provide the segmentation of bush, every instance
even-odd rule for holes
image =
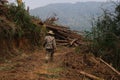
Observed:
[[[41,27],[33,22],[33,17],[29,15],[29,14],[25,9],[25,8],[24,4],[20,6],[17,6],[13,4],[9,6],[8,19],[13,21],[17,26],[16,27],[16,32],[15,37],[18,38],[24,37],[30,40],[33,45],[40,45],[40,40],[41,38],[40,37]]]
[[[119,27],[120,23],[120,4],[118,4],[115,9],[115,13],[113,13],[107,12],[105,9],[104,13],[102,17],[98,17],[98,19],[93,21],[93,26],[90,32],[89,30],[86,35],[88,36],[86,36],[91,42],[92,40],[92,44],[90,46],[95,56],[101,57],[108,62],[113,64],[114,67],[120,70],[119,65],[120,67],[120,37],[119,39],[120,33],[120,25]]]

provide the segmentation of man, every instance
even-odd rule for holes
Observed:
[[[47,36],[45,36],[45,39],[44,46],[46,50],[46,56],[45,59],[47,64],[49,60],[52,61],[53,61],[53,57],[55,49],[56,49],[56,43],[55,39],[53,35],[54,35],[53,31],[49,31]]]

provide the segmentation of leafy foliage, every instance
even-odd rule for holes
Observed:
[[[106,10],[104,10],[104,14],[100,17],[98,17],[98,19],[93,21],[93,26],[90,32],[86,32],[88,33],[86,34],[88,39],[92,41],[92,44],[90,45],[91,49],[94,54],[95,55],[99,57],[101,57],[107,61],[107,62],[112,63],[115,68],[120,69],[119,67],[120,65],[120,58],[119,60],[120,56],[120,4],[118,4],[115,9],[115,12],[113,13],[111,13]]]
[[[28,51],[35,50],[35,49],[40,47],[42,46],[43,38],[43,34],[45,34],[46,30],[45,28],[44,31],[41,23],[40,25],[40,21],[42,24],[42,21],[38,18],[31,16],[27,11],[26,9],[25,11],[25,6],[26,5],[22,4],[18,6],[14,5],[16,4],[12,4],[10,5],[4,6],[0,8],[0,38],[0,52],[1,50],[0,54],[0,58],[3,59],[3,58],[5,59],[18,55],[23,53],[21,52]]]
[[[17,38],[24,37],[32,41],[30,42],[35,45],[41,45],[39,44],[40,42],[40,37],[41,27],[33,22],[33,17],[29,15],[29,13],[25,10],[25,6],[23,3],[21,6],[17,6],[13,4],[11,6],[10,4],[8,15],[8,19],[12,20],[17,26],[16,25],[17,29],[16,27],[17,30],[15,36]]]

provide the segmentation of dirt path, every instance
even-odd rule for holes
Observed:
[[[66,53],[70,51],[70,49],[66,48],[60,48],[62,49],[57,49],[59,50],[55,53],[54,62],[45,63],[44,59],[45,55],[44,56],[44,51],[36,51],[35,53],[27,55],[26,53],[25,55],[25,53],[20,56],[19,56],[15,58],[10,61],[7,61],[6,59],[6,63],[2,64],[0,64],[0,80],[64,80],[59,74],[60,72],[64,70],[65,69],[61,66],[62,64],[63,58]]]

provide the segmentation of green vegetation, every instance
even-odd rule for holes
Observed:
[[[14,5],[16,4],[12,4],[10,5],[4,6],[0,8],[0,37],[0,44],[1,42],[0,49],[1,51],[0,56],[6,56],[11,57],[9,56],[14,57],[12,56],[16,55],[20,53],[20,51],[33,50],[36,48],[37,48],[41,47],[43,39],[42,38],[43,35],[41,35],[46,33],[42,31],[43,29],[42,30],[42,25],[38,24],[42,21],[41,20],[30,15],[25,9],[25,5],[23,4],[19,6]]]
[[[35,24],[32,20],[33,20],[33,16],[32,18],[26,10],[25,10],[24,3],[23,5],[16,7],[18,6],[12,5],[10,6],[8,15],[10,15],[7,17],[15,22],[16,25],[17,23],[17,30],[16,37],[20,38],[18,37],[24,37],[30,39],[33,44],[38,45],[39,45],[40,36],[40,32],[41,30],[40,26]]]
[[[93,26],[90,32],[89,30],[86,35],[88,36],[86,36],[91,42],[92,40],[92,44],[90,46],[91,50],[94,54],[96,56],[101,57],[109,63],[112,63],[115,68],[120,70],[120,66],[119,68],[120,64],[120,4],[118,4],[115,8],[115,12],[112,13],[106,10],[104,10],[104,14],[100,17],[98,17],[98,19],[93,21]]]

